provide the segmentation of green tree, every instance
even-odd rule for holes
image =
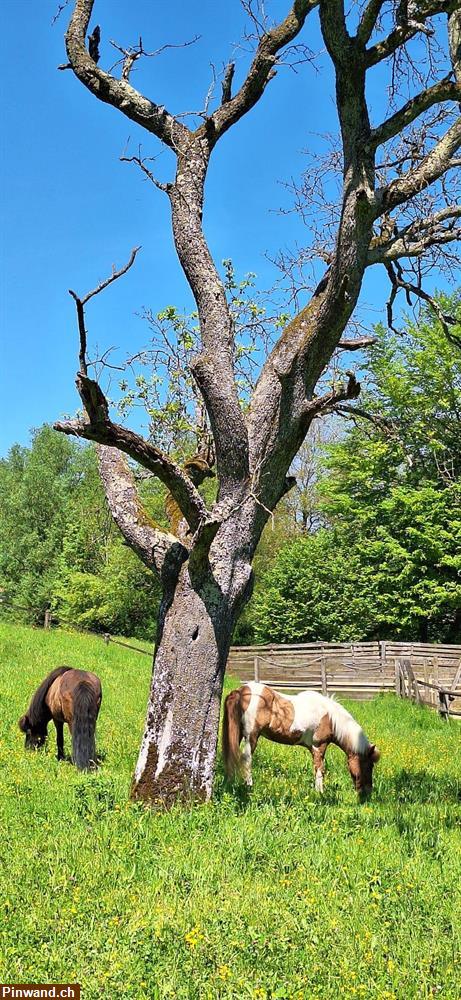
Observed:
[[[10,604],[31,610],[19,613],[28,621],[42,623],[46,607],[51,607],[56,618],[64,624],[149,638],[154,637],[159,597],[159,587],[155,579],[126,546],[108,511],[93,446],[83,446],[58,434],[47,425],[34,432],[30,449],[14,445],[6,458],[0,461],[0,582],[6,607]],[[140,490],[146,507],[154,518],[166,523],[163,507],[165,492],[153,478],[141,483]]]
[[[6,459],[0,460],[0,579],[6,600],[14,597],[16,603],[32,608],[31,620],[42,620],[45,608],[49,605],[58,563],[68,522],[68,496],[78,479],[72,461],[79,447],[71,441],[64,441],[50,427],[46,426],[34,432],[31,449],[13,446]]]
[[[262,582],[250,613],[258,640],[358,639],[368,637],[449,640],[461,637],[461,500],[459,442],[461,406],[461,352],[448,341],[439,323],[425,312],[418,324],[407,322],[405,336],[386,339],[382,329],[370,357],[370,388],[362,396],[359,408],[345,410],[352,422],[343,440],[331,445],[317,487],[321,512],[329,528],[283,549]],[[458,295],[445,305],[459,320],[452,333],[459,337],[460,304]]]

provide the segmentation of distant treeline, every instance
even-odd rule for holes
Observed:
[[[461,350],[428,314],[417,325],[407,322],[401,336],[377,329],[377,342],[364,360],[363,390],[354,413],[347,411],[310,435],[295,465],[299,486],[284,500],[266,528],[255,561],[256,584],[253,597],[236,629],[235,642],[281,642],[383,638],[461,641]],[[96,466],[95,450],[68,439],[46,426],[34,432],[30,448],[15,445],[0,463],[0,583],[5,599],[32,610],[17,612],[23,619],[42,623],[47,606],[62,623],[153,640],[160,595],[158,582],[125,545],[108,512]],[[145,505],[157,522],[167,526],[164,509],[165,490],[155,479],[141,479],[139,486]],[[459,321],[450,328],[455,337],[461,337],[460,296],[452,296],[442,307]]]
[[[98,473],[94,448],[82,446],[45,426],[33,433],[30,449],[15,445],[0,463],[0,585],[5,599],[30,610],[19,614],[23,619],[42,624],[46,607],[50,607],[58,620],[81,627],[153,639],[160,593],[157,581],[124,543],[109,514]],[[153,496],[152,507],[158,499],[159,517],[163,515],[161,498]],[[142,484],[148,501],[150,483]]]

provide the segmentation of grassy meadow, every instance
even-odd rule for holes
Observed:
[[[314,791],[309,753],[260,741],[254,762],[254,789],[251,796],[227,786],[219,769],[213,804],[157,813],[127,802],[128,789],[142,731],[150,671],[149,658],[85,636],[0,624],[0,982],[81,982],[83,1000],[216,1000],[312,1000],[399,1000],[461,997],[461,725],[442,722],[435,714],[389,695],[351,708],[382,752],[371,803],[358,806],[341,751],[331,747],[327,757],[326,792],[321,802]],[[98,747],[104,759],[98,774],[81,775],[68,763],[55,761],[54,726],[47,751],[26,755],[17,722],[37,684],[49,670],[62,663],[97,671],[103,683],[103,701],[98,730]]]

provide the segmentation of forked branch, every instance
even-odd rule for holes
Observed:
[[[399,230],[396,226],[391,236],[378,238],[372,242],[368,255],[368,264],[385,263],[407,257],[419,257],[432,247],[444,245],[461,240],[461,226],[456,224],[461,217],[461,205],[447,205],[445,208],[425,218],[418,219]]]
[[[66,35],[66,46],[69,63],[77,77],[91,93],[100,100],[119,109],[129,118],[156,136],[171,148],[175,150],[185,143],[190,133],[186,126],[178,121],[165,109],[141,94],[125,79],[118,80],[100,68],[93,59],[85,44],[86,37],[95,0],[76,0],[74,8]]]
[[[98,284],[98,286],[81,298],[70,288],[69,293],[75,301],[76,305],[80,347],[79,354],[80,373],[87,375],[87,337],[85,325],[84,308],[85,304],[93,297],[101,292],[112,283],[120,278],[130,269],[134,262],[137,254],[141,248],[139,246],[132,249],[128,263],[117,271],[113,266],[112,274],[106,279]]]
[[[305,413],[309,422],[313,419],[330,412],[340,403],[349,400],[358,398],[361,387],[353,372],[345,372],[348,376],[348,382],[339,387],[335,387],[329,392],[320,397],[315,398],[307,403],[305,409]]]
[[[391,284],[391,293],[387,305],[387,315],[388,325],[394,332],[398,332],[393,323],[393,305],[397,294],[400,289],[404,290],[408,305],[412,304],[411,296],[418,298],[432,309],[440,323],[448,341],[458,348],[461,348],[461,339],[453,333],[451,328],[456,325],[456,318],[444,312],[439,302],[424,289],[421,284],[412,283],[406,279],[398,262],[395,268],[391,263],[386,263],[386,268]]]
[[[320,0],[295,0],[289,13],[285,19],[268,31],[262,34],[251,66],[246,78],[234,97],[230,97],[230,86],[232,81],[233,71],[228,67],[224,77],[221,106],[209,117],[213,128],[209,130],[214,142],[253,107],[261,97],[268,83],[275,76],[278,53],[297,37],[303,26],[307,16],[318,4]]]
[[[388,213],[414,196],[444,175],[450,167],[453,156],[461,147],[461,115],[417,166],[377,191],[375,198],[375,218]]]
[[[399,4],[397,10],[397,22],[393,30],[384,38],[365,51],[367,67],[371,67],[393,55],[399,49],[419,33],[430,35],[434,34],[434,29],[426,24],[427,19],[438,14],[449,13],[453,8],[454,0],[434,0],[434,2],[412,2],[411,0]],[[377,4],[370,0],[369,8],[376,8]],[[367,39],[368,41],[374,27],[374,22]]]
[[[126,265],[118,270],[114,269],[111,275],[83,297],[78,296],[74,291],[69,291],[76,304],[79,335],[79,361],[80,369],[76,379],[76,384],[83,406],[83,415],[80,419],[58,422],[54,425],[58,431],[118,449],[126,454],[153,473],[165,484],[180,508],[192,531],[197,531],[201,524],[208,519],[208,511],[202,498],[191,479],[178,464],[141,436],[110,420],[108,402],[102,390],[96,381],[88,377],[87,342],[84,307],[87,302],[125,274],[132,266],[139,248],[134,248]]]
[[[436,104],[450,101],[457,102],[461,101],[461,84],[452,80],[452,72],[432,86],[427,88],[407,101],[405,105],[371,132],[371,142],[375,149],[397,135],[426,111]]]

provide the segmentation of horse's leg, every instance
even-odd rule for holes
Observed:
[[[247,787],[251,788],[253,784],[252,777],[252,756],[255,750],[257,744],[259,733],[253,731],[248,735],[244,734],[244,742],[242,752],[242,773]]]
[[[64,759],[64,746],[63,727],[63,723],[53,719],[56,728],[57,746],[57,759],[60,760]]]
[[[324,759],[328,744],[326,742],[318,745],[314,745],[311,750],[313,760],[315,784],[315,789],[321,793],[323,792],[324,788],[323,780],[324,778],[325,766]]]
[[[252,754],[250,738],[248,737],[244,737],[244,741],[241,760],[242,760],[242,773],[247,787],[252,787]]]

